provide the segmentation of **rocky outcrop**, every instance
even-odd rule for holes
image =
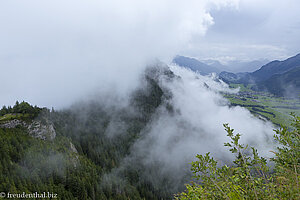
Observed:
[[[18,126],[26,126],[27,124],[23,121],[15,119],[13,120],[11,120],[6,122],[2,124],[0,124],[0,128],[16,128]]]
[[[70,142],[70,148],[71,152],[75,153],[79,153],[78,152],[76,148],[72,142]]]
[[[54,140],[56,136],[56,132],[52,123],[49,122],[43,123],[40,121],[33,120],[31,123],[27,123],[21,120],[15,119],[6,122],[2,124],[0,124],[0,128],[15,128],[18,126],[22,126],[28,129],[28,133],[33,137],[38,138],[44,140]]]
[[[78,152],[76,148],[72,142],[70,142],[70,150],[73,154],[73,156],[71,156],[71,162],[74,168],[77,168],[79,165],[80,164]]]
[[[37,121],[33,121],[32,123],[27,126],[30,135],[36,138],[37,138],[45,140],[51,140],[55,139],[56,135],[56,133],[53,124],[49,123],[45,124],[40,123],[42,122]]]

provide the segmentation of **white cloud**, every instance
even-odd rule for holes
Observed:
[[[203,58],[208,57],[222,57],[229,56],[238,59],[248,59],[252,60],[262,58],[266,58],[270,60],[279,59],[284,59],[290,56],[293,56],[299,53],[300,45],[300,38],[298,37],[300,33],[300,1],[296,0],[281,1],[279,0],[241,0],[237,9],[225,9],[212,11],[211,14],[214,19],[215,24],[208,31],[204,38],[194,37],[192,41],[193,46],[181,53]],[[260,48],[252,48],[255,46]]]
[[[124,91],[136,83],[137,75],[142,69],[146,62],[154,58],[167,59],[174,55],[187,44],[192,36],[204,34],[209,26],[213,24],[213,20],[209,12],[210,8],[224,6],[236,6],[236,0],[197,0],[181,1],[167,0],[163,1],[153,0],[145,0],[141,1],[133,0],[123,1],[119,0],[101,1],[93,0],[89,1],[71,0],[60,1],[56,0],[43,1],[33,0],[23,1],[12,0],[0,2],[0,65],[2,77],[2,84],[5,88],[1,90],[0,104],[11,104],[17,99],[25,99],[35,104],[59,107],[66,105],[97,87],[101,90],[109,85],[115,85],[119,90]]]
[[[274,148],[272,143],[273,127],[270,122],[265,122],[253,116],[247,109],[240,107],[228,107],[229,103],[218,91],[229,91],[228,86],[216,81],[211,77],[202,76],[184,68],[176,66],[171,66],[171,69],[180,79],[167,80],[161,79],[161,86],[171,91],[173,97],[168,102],[173,108],[174,112],[169,112],[163,107],[158,109],[151,122],[144,131],[142,135],[132,148],[132,152],[123,163],[133,165],[134,161],[139,163],[141,162],[144,167],[142,172],[154,185],[165,177],[169,177],[171,183],[170,187],[177,187],[181,182],[186,172],[190,167],[189,163],[194,159],[196,154],[205,154],[209,151],[219,163],[226,162],[234,158],[232,154],[228,149],[228,147],[224,147],[224,143],[230,141],[223,126],[224,123],[229,123],[230,127],[235,129],[235,133],[242,134],[240,144],[248,144],[257,148],[260,156],[274,156],[269,152]],[[153,178],[153,169],[155,169],[155,175]]]

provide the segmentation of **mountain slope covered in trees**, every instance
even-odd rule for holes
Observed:
[[[13,107],[3,107],[0,112],[0,135],[1,139],[0,154],[0,168],[2,172],[0,178],[0,191],[14,193],[52,192],[58,194],[59,199],[171,199],[175,191],[168,190],[164,182],[165,188],[160,188],[142,176],[141,170],[148,170],[150,174],[152,169],[148,169],[137,160],[123,161],[131,152],[132,145],[138,140],[158,107],[164,106],[172,113],[172,106],[167,104],[166,100],[171,98],[171,94],[159,85],[159,77],[164,76],[168,79],[172,80],[176,76],[165,66],[149,67],[142,78],[143,85],[132,93],[128,105],[121,107],[122,101],[111,95],[109,100],[116,103],[107,107],[104,99],[91,100],[74,104],[71,108],[59,111],[38,108],[32,106],[25,102],[18,103]],[[38,121],[53,123],[56,133],[55,139],[51,140],[37,138],[30,135],[27,126]],[[23,122],[7,129],[5,125],[14,121]]]

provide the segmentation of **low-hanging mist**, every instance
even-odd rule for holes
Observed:
[[[161,74],[157,79],[160,86],[167,93],[170,98],[165,98],[152,116],[150,120],[143,130],[141,130],[140,136],[134,143],[131,148],[130,154],[123,160],[121,166],[115,169],[103,180],[106,184],[109,179],[114,180],[118,177],[122,179],[124,171],[129,169],[133,169],[139,173],[141,177],[140,182],[146,181],[150,182],[157,191],[167,191],[171,194],[181,189],[189,176],[189,163],[194,159],[196,154],[204,154],[209,152],[221,162],[227,162],[233,158],[232,154],[224,147],[224,143],[229,140],[222,124],[227,123],[238,132],[242,134],[241,142],[258,148],[259,155],[270,156],[269,152],[273,147],[272,137],[273,133],[273,125],[254,116],[247,110],[241,107],[230,107],[229,103],[219,92],[238,92],[231,89],[225,84],[217,79],[213,75],[209,76],[202,76],[191,71],[177,66],[172,65],[168,67],[174,74],[174,78]]]
[[[267,155],[268,150],[272,150],[272,125],[255,117],[246,109],[239,107],[231,107],[228,101],[222,97],[221,92],[238,92],[231,89],[214,75],[202,76],[179,66],[167,65],[157,61],[147,67],[140,78],[137,87],[127,96],[120,96],[117,90],[112,90],[107,93],[96,93],[92,98],[79,101],[68,108],[62,110],[42,111],[40,118],[49,120],[55,127],[57,138],[53,144],[60,144],[61,139],[67,141],[62,148],[68,149],[74,145],[75,162],[67,163],[59,163],[64,157],[59,157],[56,161],[62,166],[62,172],[58,177],[63,179],[62,174],[69,170],[82,170],[87,174],[91,173],[87,169],[98,169],[97,175],[90,180],[98,194],[108,196],[121,194],[128,197],[137,196],[148,199],[169,199],[175,193],[180,192],[191,177],[189,162],[195,159],[195,155],[210,152],[220,163],[226,163],[234,158],[223,145],[228,139],[222,125],[227,122],[242,135],[242,142],[258,148],[260,155]],[[33,165],[32,169],[40,169],[40,165]],[[51,157],[48,162],[53,162]],[[49,174],[53,171],[50,167]]]

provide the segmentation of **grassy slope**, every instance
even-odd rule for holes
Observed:
[[[2,116],[0,114],[0,124],[5,123],[8,121],[16,119],[16,120],[20,120],[28,122],[33,120],[35,117],[35,115],[34,114],[24,113],[25,114],[21,113],[10,113],[6,114]]]
[[[29,114],[21,114],[17,113],[19,114],[7,114],[3,116],[0,116],[0,122],[2,121],[6,121],[15,119],[19,119],[28,118],[29,116]]]

